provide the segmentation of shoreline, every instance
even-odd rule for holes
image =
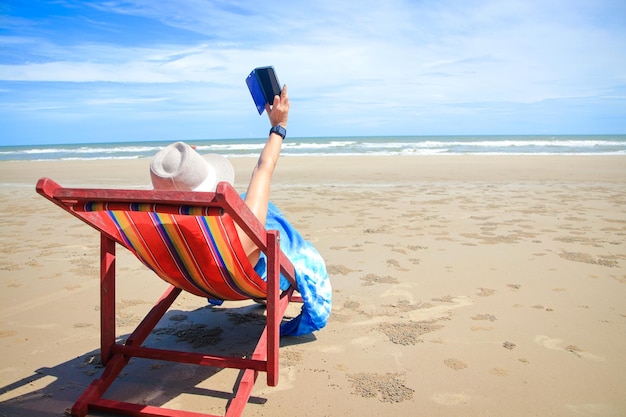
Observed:
[[[373,183],[388,183],[421,181],[537,181],[554,180],[570,182],[623,182],[621,174],[626,173],[626,156],[578,156],[574,155],[560,156],[543,155],[529,156],[491,155],[487,156],[471,155],[454,156],[443,155],[439,156],[334,156],[329,158],[292,156],[280,158],[272,184],[308,183],[341,184],[362,184],[364,178]],[[128,160],[115,160],[29,161],[0,161],[0,184],[35,184],[38,179],[46,175],[67,186],[108,184],[114,186],[149,187],[149,158]],[[245,186],[257,158],[239,157],[230,159],[236,171],[236,186]]]

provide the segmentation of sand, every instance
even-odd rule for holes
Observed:
[[[603,156],[449,156],[441,157],[344,157],[280,159],[271,197],[325,257],[333,285],[333,312],[328,326],[312,336],[282,339],[280,385],[269,388],[261,375],[244,416],[368,416],[626,416],[626,158]],[[61,416],[99,371],[98,234],[35,193],[36,179],[46,175],[67,186],[148,187],[147,161],[0,162],[0,240],[0,416]],[[110,391],[111,397],[200,412],[222,413],[237,373],[134,359]],[[211,309],[204,300],[187,294],[179,299],[148,340],[156,345],[247,354],[262,320],[263,308],[245,301]],[[118,335],[127,335],[166,287],[131,256],[119,250]],[[254,159],[234,159],[239,190],[244,190]]]

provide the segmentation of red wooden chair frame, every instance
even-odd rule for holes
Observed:
[[[227,183],[220,183],[215,193],[141,190],[65,188],[48,178],[42,178],[37,183],[36,190],[40,194],[100,232],[101,236],[100,276],[101,330],[101,360],[105,368],[101,376],[92,382],[72,407],[72,416],[84,416],[91,410],[96,410],[134,416],[189,417],[206,417],[212,415],[125,402],[101,398],[132,357],[142,358],[241,370],[242,374],[234,389],[234,396],[226,408],[225,416],[240,416],[248,401],[259,372],[266,372],[268,386],[277,386],[279,373],[279,327],[290,301],[301,302],[301,298],[293,294],[296,287],[293,265],[280,249],[278,231],[267,231],[245,204],[232,186]],[[236,224],[256,243],[267,256],[267,312],[266,325],[253,353],[250,358],[208,355],[197,353],[152,348],[141,346],[182,290],[174,286],[170,286],[124,343],[116,343],[115,302],[116,260],[115,243],[124,245],[116,231],[99,217],[79,209],[86,203],[126,204],[131,203],[156,203],[155,210],[178,214],[180,206],[204,209],[207,216],[228,213]],[[280,294],[279,284],[281,271],[293,286]]]

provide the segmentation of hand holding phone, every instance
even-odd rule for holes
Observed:
[[[265,109],[266,104],[273,105],[274,96],[281,94],[281,88],[274,69],[272,66],[255,68],[245,80],[254,101],[259,115],[261,115]]]
[[[271,126],[281,125],[285,129],[287,126],[290,106],[287,88],[285,84],[282,90],[280,96],[273,101],[272,105],[266,105],[266,111],[268,115]]]

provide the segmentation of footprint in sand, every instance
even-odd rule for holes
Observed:
[[[395,403],[412,400],[415,390],[405,385],[403,375],[389,373],[385,374],[363,373],[347,374],[347,376],[352,388],[352,394],[366,398],[377,398],[380,402]]]
[[[490,331],[494,329],[494,327],[490,326],[471,326],[470,330],[473,332],[478,331]]]
[[[498,319],[495,316],[491,314],[478,314],[471,317],[472,320],[487,320],[492,322]]]
[[[376,284],[395,284],[399,283],[398,279],[394,277],[390,276],[382,276],[370,273],[365,276],[360,278],[364,282],[361,286],[372,286]]]
[[[449,358],[444,360],[444,365],[448,367],[457,371],[460,370],[467,368],[469,366],[464,362],[454,358]]]
[[[511,373],[506,369],[502,368],[497,368],[497,367],[490,370],[489,373],[495,376],[507,376]]]
[[[331,264],[327,266],[327,270],[328,274],[332,276],[335,275],[347,275],[350,273],[356,271],[352,269],[351,269],[344,265],[335,265]]]
[[[293,367],[301,363],[304,355],[302,351],[285,351],[281,353],[281,367]]]
[[[378,330],[387,336],[392,343],[405,346],[423,342],[420,336],[438,330],[444,326],[434,324],[434,321],[423,321],[421,322],[397,323],[382,323],[378,326]]]
[[[577,346],[573,345],[565,345],[565,343],[562,339],[554,338],[550,338],[549,336],[541,335],[536,335],[534,341],[538,344],[552,350],[567,352],[571,353],[575,355],[580,358],[583,358],[599,362],[607,360],[603,357],[585,351]]]
[[[493,295],[495,292],[495,290],[493,289],[479,287],[478,290],[477,295],[481,297],[487,297]]]

